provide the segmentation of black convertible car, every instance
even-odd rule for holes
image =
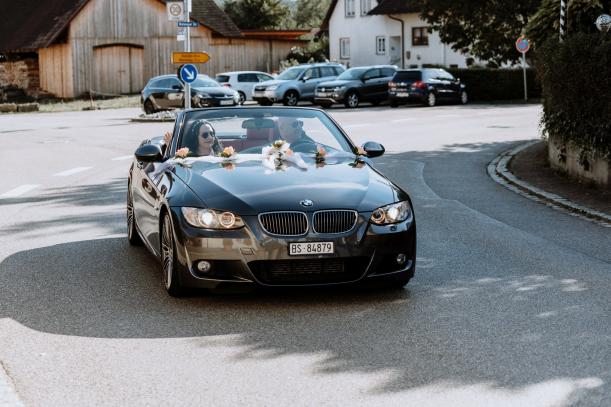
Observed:
[[[384,154],[384,147],[372,141],[358,148],[333,119],[319,109],[255,107],[195,109],[178,113],[171,141],[166,145],[161,137],[144,141],[137,150],[129,173],[127,203],[128,240],[134,245],[143,243],[161,261],[163,282],[170,295],[179,296],[185,287],[214,288],[222,285],[287,286],[327,285],[381,280],[392,286],[403,287],[414,276],[416,253],[416,225],[410,196],[374,168],[370,158]]]

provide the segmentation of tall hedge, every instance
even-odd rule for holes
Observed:
[[[536,65],[543,90],[543,105],[542,128],[547,135],[580,148],[583,153],[595,153],[604,158],[611,159],[611,34],[593,33],[576,33],[569,36],[562,44],[556,39],[551,39],[538,49]]]
[[[523,81],[523,69],[483,69],[479,68],[461,69],[452,68],[447,70],[466,84],[469,97],[472,101],[490,101],[513,100],[520,100],[524,98]],[[527,71],[527,79],[528,97],[537,99],[541,97],[541,88],[534,70],[529,68]]]

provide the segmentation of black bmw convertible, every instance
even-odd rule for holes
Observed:
[[[252,107],[185,110],[178,114],[171,140],[167,142],[161,137],[145,140],[136,151],[129,173],[127,203],[128,241],[134,245],[143,244],[160,260],[164,286],[171,296],[179,296],[187,288],[215,288],[226,285],[280,286],[313,286],[381,281],[391,286],[402,287],[414,276],[416,255],[416,226],[412,203],[408,194],[377,171],[370,159],[384,153],[383,146],[372,141],[357,147],[334,120],[320,109]]]

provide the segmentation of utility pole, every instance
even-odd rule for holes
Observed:
[[[191,109],[191,87],[190,83],[185,83],[184,88],[184,93],[185,109]],[[186,32],[185,51],[190,54],[191,51],[191,43],[190,26],[186,26]],[[185,0],[186,11],[186,16],[185,21],[190,22],[190,15],[192,11],[192,0]]]
[[[566,29],[566,13],[567,9],[566,0],[561,0],[560,3],[560,31],[559,38],[560,42],[563,42],[565,37]]]

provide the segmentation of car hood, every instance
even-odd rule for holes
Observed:
[[[405,198],[403,192],[364,161],[355,165],[354,156],[335,159],[328,159],[326,165],[317,164],[313,157],[304,157],[307,168],[300,168],[289,163],[284,170],[271,169],[264,166],[259,154],[245,155],[234,163],[225,163],[196,160],[188,166],[176,166],[175,173],[202,201],[206,207],[222,210],[228,210],[240,215],[256,215],[263,212],[285,210],[314,211],[324,209],[354,209],[360,212],[372,211],[376,208]],[[314,205],[308,209],[300,205],[300,201],[305,199],[313,201]]]
[[[275,85],[276,85],[278,86],[291,81],[287,80],[280,80],[277,79],[273,80],[265,81],[255,85],[255,86],[260,87],[262,86],[267,87]]]
[[[317,87],[319,88],[324,87],[338,87],[350,85],[355,84],[359,84],[363,83],[359,80],[336,80],[332,81],[328,81],[320,83]]]
[[[224,87],[203,87],[199,88],[193,88],[194,93],[204,93],[214,97],[215,95],[216,97],[223,96],[234,96],[235,92],[234,90]]]

